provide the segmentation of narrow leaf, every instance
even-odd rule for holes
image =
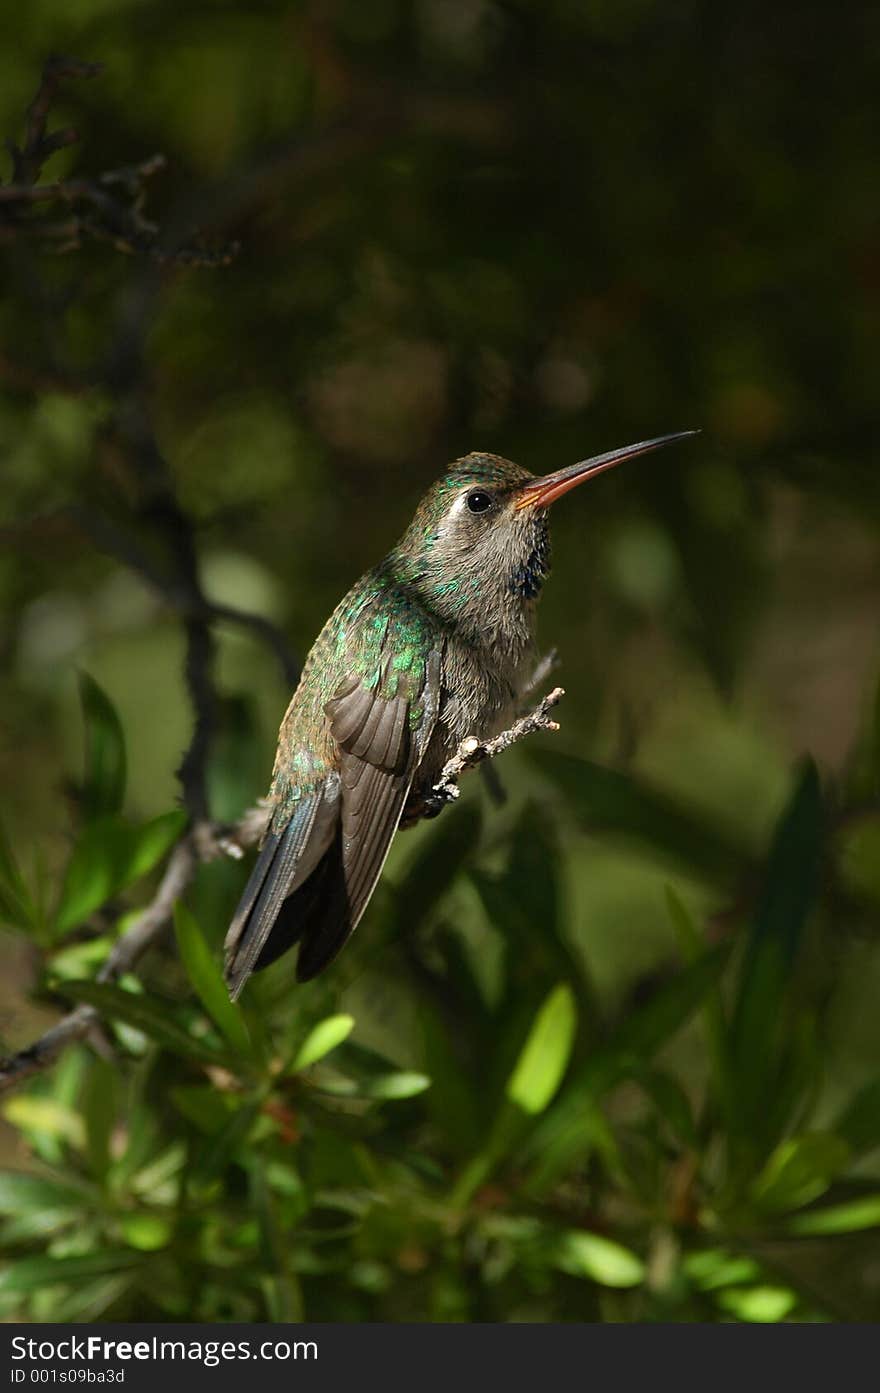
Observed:
[[[619,1055],[629,1053],[648,1059],[681,1028],[718,982],[729,956],[729,945],[722,944],[710,950],[674,976],[646,1004],[624,1021],[610,1042],[610,1048]]]
[[[101,1014],[135,1028],[163,1047],[177,1054],[207,1062],[231,1062],[228,1055],[205,1040],[195,1038],[180,1020],[177,1013],[166,1003],[139,993],[130,992],[111,984],[91,982],[64,982],[62,988],[64,995],[94,1006]]]
[[[82,790],[84,814],[90,820],[119,812],[123,804],[126,784],[126,754],[124,734],[117,711],[107,695],[91,676],[83,672],[79,678],[80,695],[86,731],[85,775]]]
[[[315,1085],[319,1091],[334,1096],[388,1101],[411,1098],[427,1090],[431,1085],[431,1080],[427,1075],[412,1071],[399,1071],[358,1080],[343,1077],[321,1080]]]
[[[711,881],[728,881],[749,859],[745,851],[731,842],[728,836],[712,826],[704,812],[684,806],[682,802],[630,775],[559,751],[542,749],[533,757],[542,769],[564,792],[573,811],[588,831],[610,835],[621,840],[642,846],[668,862]]]
[[[159,816],[140,827],[133,827],[116,817],[103,818],[89,825],[75,847],[67,867],[55,924],[56,933],[62,935],[79,924],[113,896],[154,868],[180,837],[186,824],[186,815],[180,810]]]
[[[640,1258],[626,1247],[601,1235],[580,1230],[568,1230],[560,1235],[550,1254],[552,1264],[572,1276],[583,1277],[609,1287],[624,1288],[636,1286],[643,1281],[645,1273],[644,1265]]]
[[[0,1272],[0,1294],[38,1291],[54,1285],[78,1283],[87,1278],[121,1271],[140,1262],[138,1255],[129,1249],[107,1250],[79,1256],[61,1257],[30,1257],[8,1263]]]
[[[507,1097],[529,1114],[536,1115],[546,1108],[560,1084],[570,1058],[577,1027],[577,1012],[571,987],[561,983],[550,994],[538,1012],[506,1088]]]
[[[87,1187],[79,1188],[53,1179],[49,1179],[23,1172],[2,1171],[0,1175],[0,1214],[20,1214],[28,1210],[63,1209],[82,1207],[89,1194]]]
[[[326,1018],[312,1028],[299,1048],[292,1065],[291,1072],[299,1072],[320,1060],[344,1041],[352,1031],[355,1023],[353,1016],[340,1014]]]
[[[253,1058],[254,1049],[241,1008],[230,1000],[220,968],[205,939],[195,918],[183,904],[177,903],[174,914],[174,925],[179,952],[191,984],[206,1010],[234,1050],[244,1058]]]
[[[36,1144],[45,1139],[58,1143],[64,1142],[77,1148],[83,1146],[85,1133],[81,1117],[72,1107],[48,1097],[24,1093],[7,1099],[2,1105],[2,1112],[7,1121],[21,1130]],[[57,1158],[61,1159],[61,1148],[56,1146]]]
[[[0,919],[18,928],[28,929],[33,927],[35,916],[31,898],[19,869],[9,840],[2,822],[0,822]]]
[[[849,1233],[880,1226],[880,1193],[853,1199],[842,1203],[828,1205],[793,1216],[786,1224],[786,1231],[796,1236],[816,1236]]]
[[[849,1148],[843,1139],[828,1133],[817,1132],[786,1139],[774,1150],[755,1182],[752,1193],[755,1204],[765,1212],[792,1209],[808,1204],[824,1192],[849,1160]]]
[[[768,1323],[782,1322],[797,1304],[797,1296],[788,1288],[770,1285],[759,1286],[739,1288],[735,1287],[719,1292],[717,1298],[719,1305],[742,1322]]]
[[[190,1182],[198,1189],[204,1188],[220,1177],[228,1164],[235,1158],[238,1151],[245,1143],[262,1110],[262,1100],[256,1099],[238,1107],[220,1131],[206,1141],[189,1176]]]
[[[117,1070],[108,1062],[100,1058],[92,1060],[85,1074],[81,1100],[81,1108],[86,1130],[86,1153],[93,1176],[100,1181],[105,1177],[110,1163],[110,1148],[111,1136],[116,1117],[116,1102]]]
[[[821,791],[816,767],[809,761],[804,767],[792,797],[777,826],[764,879],[764,887],[752,925],[741,972],[732,1024],[732,1051],[738,1106],[744,1129],[764,1109],[783,1024],[783,1007],[793,963],[817,887],[824,819]]]

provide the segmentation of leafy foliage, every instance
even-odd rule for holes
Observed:
[[[880,1144],[876,1079],[853,1096],[833,1126],[820,1126],[814,1038],[798,1024],[815,1012],[803,963],[807,927],[820,911],[818,867],[827,843],[827,815],[814,767],[804,766],[757,875],[746,858],[740,868],[755,888],[726,941],[709,946],[674,889],[666,892],[683,955],[641,1001],[615,1017],[602,1009],[566,939],[560,835],[550,829],[567,804],[530,804],[508,824],[501,867],[487,868],[467,806],[429,831],[373,919],[369,934],[393,938],[383,963],[417,1017],[395,1059],[359,1040],[356,1016],[327,1010],[335,984],[293,991],[285,964],[254,980],[240,1005],[228,1001],[214,949],[190,908],[177,906],[175,958],[156,954],[147,983],[101,984],[46,970],[59,998],[95,1005],[107,1023],[115,1062],[81,1047],[3,1108],[35,1155],[33,1170],[0,1172],[0,1235],[8,1260],[0,1285],[0,1305],[7,1315],[60,1319],[157,1317],[173,1319],[402,1318],[813,1319],[835,1314],[834,1297],[796,1274],[799,1242],[836,1242],[880,1225],[880,1187],[853,1169],[855,1160]],[[486,932],[503,948],[492,983],[481,982],[469,937],[448,916],[467,879],[476,889]],[[70,858],[85,883],[99,883],[106,857],[87,804]],[[705,1035],[707,1067],[699,1077],[675,1064],[670,1047],[684,1031],[693,1046]],[[568,756],[564,783],[576,791],[570,814],[581,817],[581,791]],[[790,1254],[783,1282],[777,1277],[780,1245]],[[540,860],[528,860],[532,829]]]

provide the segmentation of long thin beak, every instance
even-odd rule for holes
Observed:
[[[546,507],[587,479],[612,468],[624,461],[653,451],[673,442],[684,439],[700,433],[692,430],[669,434],[637,443],[591,458],[529,482],[522,486],[514,506],[519,509],[529,506]]]

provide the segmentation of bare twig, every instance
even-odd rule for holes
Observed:
[[[521,717],[508,729],[488,740],[481,740],[472,735],[461,742],[455,754],[445,765],[438,780],[430,790],[430,802],[437,811],[449,802],[456,800],[460,795],[459,780],[463,773],[500,754],[525,737],[538,731],[557,731],[559,724],[548,715],[564,695],[564,689],[557,687],[545,696],[532,711]]]
[[[60,84],[65,78],[91,78],[99,75],[103,67],[101,63],[90,63],[63,56],[52,56],[46,61],[37,92],[27,111],[23,146],[20,150],[11,141],[6,143],[12,160],[14,179],[24,185],[34,184],[39,177],[44,163],[57,150],[76,141],[77,133],[68,128],[47,136],[46,129],[49,111]]]
[[[27,236],[53,245],[59,251],[75,250],[88,238],[107,241],[122,252],[144,255],[160,265],[221,266],[228,264],[237,253],[237,243],[210,249],[197,237],[169,245],[164,244],[158,225],[143,216],[147,180],[165,166],[164,156],[154,155],[134,165],[105,172],[92,179],[79,177],[42,184],[38,183],[44,165],[53,153],[78,141],[77,132],[69,127],[47,134],[48,113],[62,79],[92,77],[101,72],[103,65],[54,56],[46,63],[37,93],[28,110],[22,147],[7,141],[12,163],[13,181],[0,186],[0,240],[8,242]]]
[[[129,972],[165,929],[171,918],[174,906],[193,878],[199,863],[235,846],[239,856],[242,849],[260,839],[267,815],[259,808],[248,812],[232,829],[199,823],[175,846],[154,896],[115,944],[97,977],[99,982],[110,982]],[[7,1093],[50,1066],[69,1045],[85,1038],[99,1021],[99,1012],[92,1006],[80,1005],[61,1019],[34,1043],[0,1063],[0,1095]]]
[[[38,516],[15,528],[0,528],[0,540],[14,541],[23,530],[31,531],[43,525],[70,522],[87,535],[99,550],[114,557],[140,576],[181,616],[225,623],[253,631],[275,655],[287,684],[293,688],[300,677],[300,664],[281,629],[265,616],[233,606],[209,601],[200,590],[195,595],[191,585],[181,585],[175,576],[164,572],[135,538],[112,518],[100,510],[74,503],[51,514]]]

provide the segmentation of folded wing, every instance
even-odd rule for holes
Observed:
[[[324,708],[338,749],[338,768],[311,795],[301,798],[285,829],[268,833],[227,935],[226,975],[231,995],[236,999],[251,972],[267,965],[299,940],[301,944],[296,974],[302,982],[315,976],[336,957],[359,921],[374,890],[402,814],[412,781],[437,720],[440,680],[440,656],[433,651],[425,665],[420,690],[381,696],[377,687],[352,679],[343,684]]]

